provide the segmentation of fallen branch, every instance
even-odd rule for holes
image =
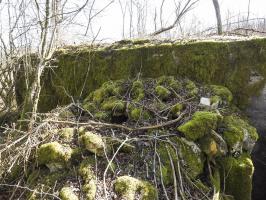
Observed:
[[[90,120],[87,122],[80,122],[63,121],[51,120],[44,120],[44,122],[51,123],[64,124],[71,125],[88,126],[102,126],[106,127],[123,129],[128,131],[131,132],[145,130],[149,130],[156,129],[171,125],[181,120],[185,114],[186,113],[181,113],[178,118],[166,122],[161,124],[154,125],[141,127],[135,128],[130,127],[118,124],[112,124],[108,123],[98,122],[91,120]]]

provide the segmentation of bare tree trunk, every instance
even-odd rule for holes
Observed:
[[[215,9],[216,14],[217,24],[218,34],[221,35],[222,33],[222,22],[221,17],[220,8],[218,0],[213,0],[213,4]]]

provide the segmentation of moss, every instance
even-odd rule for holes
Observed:
[[[135,198],[136,193],[139,192],[141,193],[141,199],[146,200],[156,200],[157,198],[157,191],[153,185],[152,185],[148,182],[139,180],[135,178],[128,176],[120,176],[122,177],[118,177],[114,183],[114,189],[116,193],[126,200],[134,200]]]
[[[62,140],[66,142],[71,142],[74,138],[75,132],[76,134],[76,129],[74,128],[63,128],[58,131],[58,132]]]
[[[120,94],[121,90],[122,89],[118,86],[117,86],[115,82],[111,81],[107,82],[105,82],[100,88],[96,90],[92,93],[90,95],[88,98],[88,99],[93,101],[93,103],[99,104],[103,102],[103,100],[107,98],[112,96],[116,96]]]
[[[60,144],[57,142],[53,142],[45,144],[44,144],[39,147],[37,151],[37,160],[40,165],[44,164],[52,171],[66,167],[68,162],[70,159],[72,154],[72,150],[69,146],[65,145],[65,146]]]
[[[180,114],[184,107],[183,104],[178,103],[176,104],[171,108],[171,112],[173,116],[177,116],[180,115]]]
[[[89,182],[91,179],[95,179],[96,177],[93,171],[93,165],[95,165],[95,160],[92,158],[86,158],[88,159],[84,159],[81,163],[79,167],[79,171],[78,169],[79,174],[83,179],[85,182]]]
[[[96,195],[97,188],[95,180],[90,180],[89,182],[83,185],[82,189],[85,194],[85,199],[88,200],[94,200]]]
[[[62,170],[54,172],[49,172],[48,169],[42,168],[34,170],[26,177],[27,179],[27,186],[31,188],[32,190],[46,192],[48,193],[52,187],[54,191],[56,191],[60,190],[63,185],[62,185],[67,179],[71,179],[76,177],[76,174],[72,173],[74,172],[70,170]],[[33,192],[27,195],[29,199],[41,199],[43,196],[39,193]]]
[[[100,111],[94,114],[95,119],[97,119],[103,121],[109,121],[111,117],[111,114],[108,112]]]
[[[161,85],[171,88],[175,90],[177,90],[181,88],[181,83],[180,85],[179,81],[175,80],[176,79],[172,76],[162,76],[157,79],[157,84],[160,85]]]
[[[138,102],[139,101],[140,101],[144,98],[145,94],[143,83],[139,80],[135,81],[134,81],[132,85],[132,96],[134,100]]]
[[[163,86],[158,86],[155,88],[155,92],[158,97],[163,100],[167,100],[171,94],[171,93],[168,89]]]
[[[60,190],[59,197],[63,200],[79,200],[78,196],[74,193],[73,188],[69,187],[64,187]]]
[[[194,141],[198,139],[203,137],[204,135],[208,134],[211,130],[215,130],[217,128],[217,124],[221,117],[217,114],[212,112],[200,111],[194,113],[191,120],[182,125],[178,127],[178,131],[182,132],[188,140],[190,140]]]
[[[185,86],[185,87],[188,91],[188,93],[190,96],[194,96],[198,94],[198,89],[194,82],[189,80],[188,80]]]
[[[97,107],[96,107],[95,103],[91,102],[84,102],[83,105],[83,109],[84,109],[89,112],[91,113],[95,113],[97,111]]]
[[[240,158],[229,157],[225,157],[220,160],[221,170],[220,170],[222,175],[221,180],[225,180],[225,183],[222,184],[225,186],[225,192],[227,195],[231,195],[233,196],[235,200],[251,200],[252,182],[252,176],[254,171],[254,167],[249,155],[245,154],[244,154],[239,157]]]
[[[266,39],[256,39],[252,40],[226,42],[222,41],[172,42],[166,43],[151,43],[135,46],[125,47],[121,46],[117,49],[98,47],[85,46],[79,47],[62,49],[55,52],[54,57],[56,69],[47,69],[44,73],[42,77],[43,88],[41,93],[39,107],[41,111],[47,111],[59,105],[69,104],[72,100],[69,95],[76,99],[86,97],[88,93],[96,89],[107,80],[116,80],[124,78],[135,78],[140,71],[143,77],[159,77],[163,75],[171,75],[183,77],[187,77],[192,80],[200,83],[225,85],[234,95],[234,101],[239,105],[244,106],[248,101],[250,95],[254,94],[254,90],[259,91],[253,85],[249,85],[252,71],[256,70],[260,74],[265,77],[266,52],[264,48],[266,44]],[[18,100],[19,106],[23,101],[24,92],[26,87],[23,71],[18,73],[16,84]],[[87,77],[88,63],[90,63],[89,78]],[[61,89],[65,87],[65,91]]]
[[[211,100],[211,105],[214,104],[219,104],[221,100],[221,97],[216,95],[212,96],[211,95],[210,102]]]
[[[78,169],[79,174],[82,178],[84,182],[82,189],[85,194],[87,200],[93,200],[95,197],[97,188],[96,183],[96,176],[93,170],[93,166],[95,165],[95,160],[92,158],[88,158],[84,160],[83,160],[79,167],[79,171]]]
[[[101,105],[101,109],[104,111],[108,112],[112,112],[113,115],[119,115],[124,114],[126,107],[126,103],[121,100],[120,100],[115,97],[111,97],[104,100],[104,101]]]
[[[216,156],[219,152],[218,145],[214,139],[212,137],[208,136],[205,136],[199,140],[200,147],[203,152],[209,157],[207,158],[212,158]]]
[[[228,102],[228,103],[232,102],[233,98],[233,96],[230,90],[227,88],[223,86],[217,85],[211,85],[210,87],[213,93],[218,96],[224,101]]]
[[[150,115],[148,111],[147,111],[142,108],[141,108],[130,106],[129,111],[129,118],[132,120],[137,121],[141,119],[146,120],[150,119]]]
[[[179,151],[178,152],[179,155],[182,160],[183,164],[184,165],[189,176],[193,179],[194,179],[203,172],[204,165],[205,159],[201,150],[194,142],[188,141],[186,139],[182,138],[176,138],[176,143],[178,147]]]
[[[80,136],[79,141],[80,139],[81,144],[85,147],[85,149],[93,153],[94,153],[99,156],[102,156],[104,152],[105,145],[103,140],[101,136],[98,135],[91,132],[86,132],[84,135]]]
[[[247,137],[254,141],[255,141],[258,139],[258,135],[256,129],[248,124],[248,123],[236,116],[231,115],[224,118],[223,123],[223,130],[224,128],[223,135],[224,139],[228,145],[231,151],[238,151],[240,147],[241,149],[242,147],[242,142],[243,144],[245,137],[246,132],[248,135]]]
[[[170,154],[171,158],[175,164],[175,166],[179,159],[186,170],[189,176],[193,179],[194,179],[203,172],[205,158],[200,149],[195,143],[184,140],[186,139],[176,137],[175,139],[172,139],[172,142],[175,143],[177,151],[172,147],[164,143],[161,143],[157,151],[160,157],[160,159],[162,163],[162,172],[164,184],[167,185],[173,184],[173,175],[172,168],[169,156]]]

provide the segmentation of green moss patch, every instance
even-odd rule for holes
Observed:
[[[216,113],[201,111],[199,111],[194,113],[191,120],[182,125],[178,127],[178,131],[182,132],[188,140],[190,140],[194,141],[200,138],[209,133],[210,133],[211,130],[215,130],[217,128],[217,124],[221,117],[217,114]]]
[[[223,129],[224,127],[223,135],[224,139],[229,147],[229,149],[233,152],[242,150],[243,143],[245,139],[249,139],[250,141],[248,142],[256,141],[258,138],[258,134],[255,128],[249,125],[248,123],[236,116],[231,115],[224,118],[223,123]],[[248,150],[250,149],[245,149]]]
[[[122,198],[126,200],[134,200],[136,195],[136,193],[140,193],[141,197],[142,200],[156,200],[157,198],[157,191],[153,185],[152,185],[148,182],[139,180],[135,178],[128,176],[121,176],[116,179],[114,183],[114,189],[117,194]]]
[[[225,185],[225,193],[233,196],[235,200],[251,200],[252,180],[252,176],[254,171],[254,167],[250,158],[248,155],[243,154],[239,158],[227,157],[224,158],[220,160],[221,168],[221,173],[222,175],[221,180],[225,179],[224,187]]]
[[[171,94],[171,92],[166,88],[162,86],[158,86],[155,88],[155,92],[158,97],[163,100],[167,100]]]
[[[98,135],[91,132],[87,132],[83,134],[79,139],[81,143],[85,148],[87,150],[93,153],[94,153],[99,156],[102,156],[104,153],[105,144],[101,136]]]
[[[222,100],[228,102],[228,103],[232,102],[233,98],[233,96],[231,92],[228,88],[221,86],[215,85],[211,85],[210,87],[212,91],[214,94],[215,95],[219,96]]]
[[[74,193],[73,188],[69,187],[63,187],[60,191],[59,195],[62,200],[79,200],[78,196]]]
[[[40,146],[40,147],[37,151],[37,160],[40,165],[44,164],[45,165],[52,171],[54,171],[58,169],[64,168],[67,166],[67,162],[71,159],[72,152],[73,152],[71,148],[70,147],[66,145],[62,145],[57,142],[52,142],[50,143],[44,144]]]

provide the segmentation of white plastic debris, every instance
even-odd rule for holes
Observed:
[[[209,106],[207,107],[211,106],[211,102],[210,98],[201,97],[200,101],[200,105],[203,106]]]

